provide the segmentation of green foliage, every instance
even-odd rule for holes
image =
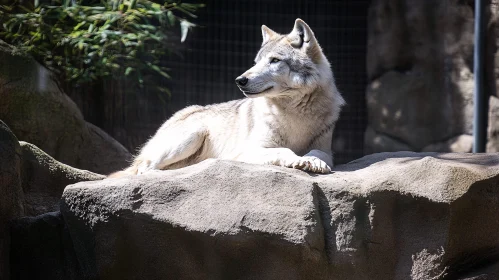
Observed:
[[[173,0],[78,0],[46,0],[52,3],[41,3],[37,0],[32,3],[20,4],[19,0],[0,6],[0,39],[20,50],[32,56],[63,79],[78,83],[83,83],[107,77],[133,77],[141,85],[146,75],[155,74],[168,78],[167,69],[161,62],[163,57],[173,49],[174,41],[179,41],[178,37],[173,37],[172,28],[177,25],[181,28],[183,39],[192,25],[186,18],[195,18],[194,12],[203,5],[184,3]]]

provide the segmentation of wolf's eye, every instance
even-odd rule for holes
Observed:
[[[272,58],[270,62],[271,63],[275,63],[280,62],[280,60],[276,58]]]

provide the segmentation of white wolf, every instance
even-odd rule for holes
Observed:
[[[333,130],[344,101],[336,86],[330,65],[309,26],[300,19],[296,19],[294,27],[290,34],[284,35],[279,34],[262,25],[263,44],[255,59],[255,65],[236,79],[236,83],[240,89],[248,98],[224,103],[205,106],[190,106],[178,112],[165,122],[141,150],[129,168],[111,175],[115,177],[131,174],[140,174],[155,169],[176,169],[197,163],[209,158],[226,159],[258,164],[270,164],[294,168],[317,173],[329,173],[333,164],[331,147]]]

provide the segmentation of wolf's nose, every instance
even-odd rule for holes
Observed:
[[[248,80],[249,79],[243,76],[240,76],[235,79],[235,80],[237,84],[241,86],[245,86],[247,84]]]

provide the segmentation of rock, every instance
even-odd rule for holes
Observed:
[[[485,19],[489,22],[487,22],[485,46],[485,80],[486,84],[485,89],[491,95],[499,98],[499,0],[490,0],[486,2]]]
[[[179,279],[439,279],[444,276],[453,279],[479,271],[486,263],[496,263],[499,255],[499,218],[499,154],[446,154],[401,152],[374,154],[338,167],[334,174],[322,176],[274,166],[252,165],[238,162],[210,160],[179,170],[157,171],[140,176],[74,184],[65,188],[61,210],[74,243],[77,258],[87,279],[156,279],[160,278]]]
[[[11,244],[12,248],[11,257],[11,279],[21,280],[42,279],[52,279],[69,280],[82,279],[81,272],[74,251],[72,242],[60,212],[54,212],[35,217],[27,217],[12,221],[11,226],[12,240]]]
[[[10,235],[8,224],[9,221],[24,214],[21,174],[22,159],[20,146],[15,136],[4,123],[0,121],[0,208],[0,279],[9,279],[9,267],[10,263],[9,259]]]
[[[370,127],[368,127],[365,133],[364,138],[365,144],[364,153],[369,154],[381,152],[386,152],[407,151],[413,151],[414,149],[405,143],[386,135],[382,133],[378,133]]]
[[[485,265],[484,268],[478,270],[471,273],[467,274],[462,277],[458,278],[458,280],[494,280],[499,279],[499,264],[496,264],[492,265]]]
[[[468,153],[472,152],[473,142],[473,136],[464,134],[452,138],[446,141],[429,145],[422,149],[423,152],[445,152],[464,153]]]
[[[375,0],[369,5],[368,20],[367,72],[369,81],[374,80],[389,71],[405,72],[410,70],[416,66],[424,68],[430,72],[423,72],[421,78],[439,84],[457,82],[437,78],[431,79],[432,74],[449,77],[452,72],[464,69],[472,69],[474,38],[474,19],[473,6],[464,1],[440,1],[436,2],[431,0],[414,1],[396,0]],[[440,73],[434,71],[439,69],[444,71]]]
[[[69,186],[65,191],[62,210],[75,245],[78,258],[90,278],[115,279],[153,279],[165,277],[172,279],[239,279],[251,276],[257,279],[277,279],[302,278],[321,279],[326,272],[326,258],[317,201],[313,194],[315,188],[312,181],[299,187],[295,185],[297,176],[304,176],[297,172],[288,172],[272,167],[208,160],[202,164],[175,171],[156,172],[146,176],[138,176],[116,180],[103,180],[102,184]],[[255,172],[264,172],[265,176],[255,177]],[[254,171],[249,173],[248,166]]]
[[[11,228],[11,221],[27,215],[36,215],[59,209],[60,198],[65,187],[70,184],[86,180],[100,180],[106,177],[84,170],[79,170],[58,162],[35,146],[25,142],[19,142],[7,125],[0,120],[0,244],[0,279],[39,279],[40,275],[44,275],[44,279],[73,279],[66,274],[56,277],[59,272],[53,271],[52,260],[50,256],[58,256],[57,262],[62,261],[59,248],[52,246],[60,241],[63,226],[62,217],[55,215],[47,215],[37,218],[24,218],[20,220]],[[76,268],[67,267],[68,271],[74,272]],[[9,276],[9,271],[16,271],[13,275]],[[55,225],[59,228],[55,230],[50,226]],[[64,257],[65,265],[70,260]],[[24,262],[17,262],[22,258]]]
[[[472,96],[473,82],[471,78],[458,84],[448,85],[456,88],[443,90],[442,86],[435,86],[427,76],[431,74],[420,68],[415,68],[411,72],[403,73],[392,71],[388,72],[372,82],[367,89],[368,118],[370,127],[376,131],[404,142],[416,150],[420,150],[428,145],[448,139],[455,135],[472,133],[473,107]],[[374,145],[372,142],[365,145]]]
[[[0,120],[0,150],[2,157],[0,163],[0,189],[2,195],[0,199],[0,207],[5,206],[6,208],[0,213],[7,213],[5,221],[24,215],[33,216],[40,215],[49,212],[59,210],[59,202],[64,189],[67,185],[76,183],[81,181],[102,180],[105,176],[85,170],[80,170],[59,162],[51,157],[34,145],[22,141],[18,142],[16,137],[4,123]],[[10,210],[18,214],[10,217]]]
[[[377,0],[370,4],[369,11],[367,68],[369,83],[366,94],[369,126],[378,132],[407,143],[417,151],[434,144],[445,146],[444,142],[454,137],[465,134],[471,135],[473,126],[473,89],[474,79],[473,70],[474,18],[472,1],[431,1]],[[497,5],[495,0],[485,4],[490,24],[487,31],[492,39],[487,41],[486,55],[487,59],[486,84],[488,92],[497,96],[496,81],[497,71],[496,67],[497,39]],[[374,146],[374,143],[366,142],[366,147]]]
[[[83,181],[103,180],[105,176],[93,173],[86,170],[80,170],[61,163],[51,157],[34,145],[21,141],[20,144],[22,152],[23,166],[23,178],[24,204],[25,214],[29,216],[35,216],[59,210],[59,202],[64,189],[68,185]]]
[[[56,84],[50,78],[50,74],[47,70],[31,59],[14,56],[0,52],[0,79],[0,118],[7,123],[19,139],[35,145],[59,161],[74,167],[99,173],[107,174],[125,167],[132,156],[122,145],[98,128],[86,122],[78,108],[70,98],[62,92]]]
[[[359,242],[365,246],[348,246],[353,253],[352,260],[365,275],[357,278],[338,278],[342,279],[440,279],[439,275],[445,275],[452,279],[463,273],[473,271],[488,261],[495,262],[494,251],[486,249],[497,247],[499,241],[493,232],[498,230],[499,223],[490,219],[499,208],[499,154],[488,155],[419,153],[401,152],[403,153],[384,153],[368,156],[337,168],[340,179],[343,172],[350,172],[339,182],[335,182],[352,193],[360,193],[365,200],[357,198],[352,215],[357,214],[350,224],[351,232],[358,234]],[[330,205],[338,191],[331,185]]]
[[[488,152],[499,152],[499,98],[491,96],[489,100],[489,106],[488,129],[488,138],[486,150]]]

